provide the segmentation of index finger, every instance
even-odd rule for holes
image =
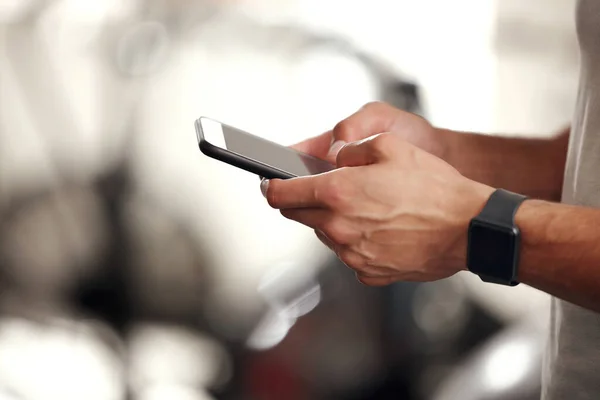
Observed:
[[[296,208],[323,207],[324,205],[319,196],[324,184],[324,175],[314,175],[312,176],[301,177],[283,180],[277,179],[273,179],[268,182],[268,187],[266,190],[266,197],[270,206],[277,209]]]
[[[337,124],[333,131],[334,140],[341,140],[348,143],[358,141],[380,133],[391,131],[394,124],[403,111],[383,102],[372,102],[365,105],[353,114]]]

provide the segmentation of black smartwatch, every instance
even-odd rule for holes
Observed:
[[[498,188],[491,196],[480,214],[471,220],[468,232],[467,265],[469,270],[478,275],[483,281],[511,286],[518,285],[517,275],[518,269],[521,237],[519,228],[515,225],[514,218],[519,207],[527,197]]]

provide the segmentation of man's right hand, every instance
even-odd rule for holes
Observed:
[[[365,105],[354,114],[340,122],[330,131],[316,137],[311,138],[292,146],[297,150],[307,153],[335,164],[337,153],[347,143],[355,142],[383,132],[392,132],[408,142],[440,158],[444,158],[446,147],[443,131],[433,127],[428,121],[414,114],[403,111],[385,103],[379,102],[373,102]]]

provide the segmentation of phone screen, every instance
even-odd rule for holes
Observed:
[[[334,166],[328,162],[294,150],[247,133],[241,130],[222,124],[222,130],[227,150],[291,174],[297,176],[306,176],[326,172],[334,169]]]

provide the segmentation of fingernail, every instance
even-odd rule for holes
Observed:
[[[329,152],[329,156],[335,157],[342,148],[343,147],[347,144],[346,142],[342,140],[337,140],[339,141],[335,141],[331,146]]]
[[[266,198],[267,196],[268,187],[269,183],[269,180],[263,178],[260,184],[260,187],[262,195]]]

